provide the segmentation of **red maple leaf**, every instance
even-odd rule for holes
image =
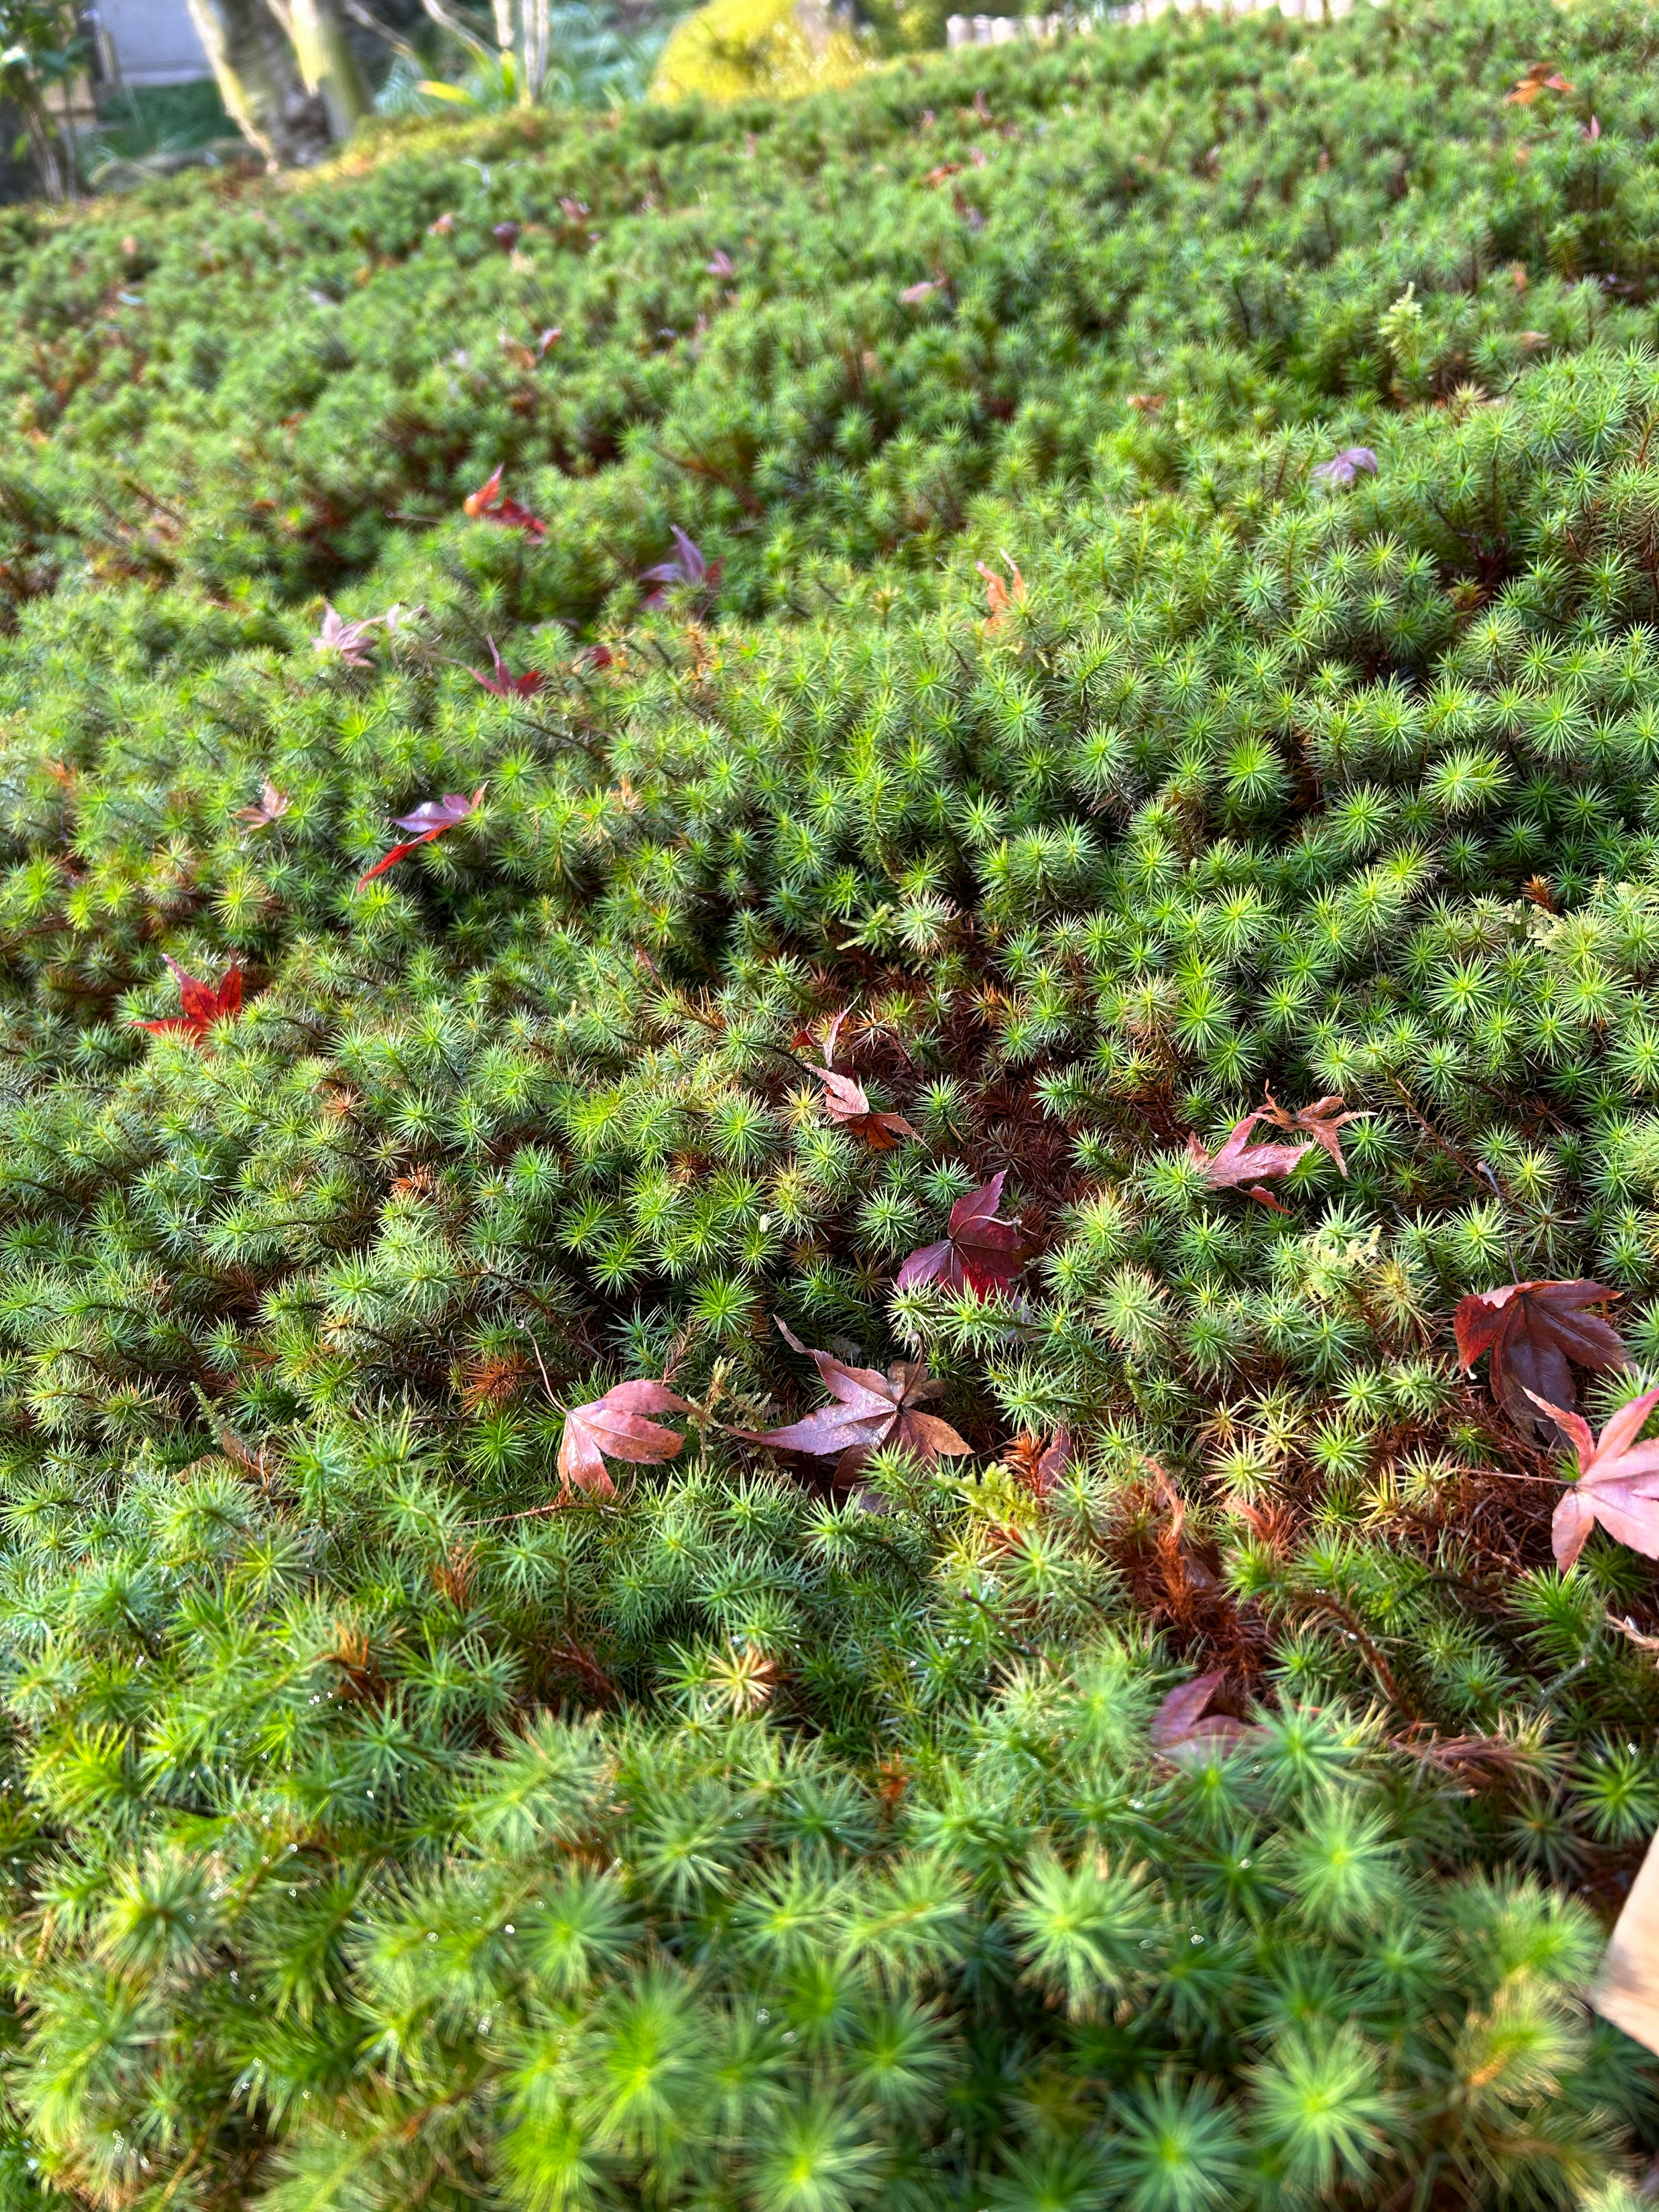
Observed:
[[[1256,1185],[1247,1188],[1246,1195],[1277,1212],[1288,1211],[1259,1185],[1258,1179],[1288,1176],[1311,1146],[1308,1142],[1291,1146],[1274,1143],[1249,1144],[1249,1133],[1261,1114],[1252,1113],[1236,1125],[1215,1155],[1206,1154],[1195,1135],[1188,1139],[1191,1162],[1202,1171],[1210,1188],[1219,1190]]]
[[[1338,1132],[1344,1125],[1360,1119],[1371,1118],[1369,1109],[1339,1111],[1345,1104],[1340,1094],[1330,1094],[1291,1113],[1278,1105],[1269,1089],[1261,1117],[1277,1127],[1302,1132],[1331,1157],[1345,1181],[1348,1175]]]
[[[464,512],[471,519],[490,520],[504,526],[523,529],[533,540],[539,541],[546,537],[546,525],[523,505],[502,493],[501,488],[504,465],[499,464],[486,483],[464,499]]]
[[[1534,1405],[1556,1423],[1575,1447],[1579,1476],[1557,1504],[1552,1523],[1553,1549],[1562,1571],[1572,1566],[1597,1521],[1618,1540],[1649,1558],[1659,1558],[1659,1441],[1634,1442],[1659,1400],[1658,1387],[1628,1402],[1611,1417],[1597,1439],[1583,1417],[1528,1391]]]
[[[548,679],[541,671],[529,670],[516,677],[509,676],[493,638],[488,639],[493,665],[493,673],[488,676],[465,664],[457,662],[451,665],[463,666],[485,690],[499,697],[528,697],[542,690]]]
[[[1626,1352],[1617,1333],[1607,1321],[1583,1310],[1619,1298],[1620,1292],[1589,1280],[1543,1280],[1511,1283],[1490,1291],[1464,1296],[1455,1311],[1455,1329],[1460,1364],[1468,1370],[1482,1352],[1491,1351],[1490,1379],[1493,1399],[1504,1406],[1523,1433],[1538,1424],[1528,1401],[1540,1400],[1572,1407],[1577,1401],[1573,1364],[1594,1371],[1628,1365]]]
[[[578,1489],[600,1498],[614,1495],[615,1486],[605,1464],[605,1457],[635,1464],[661,1464],[678,1455],[684,1440],[679,1434],[641,1416],[650,1413],[692,1411],[689,1402],[655,1380],[635,1380],[617,1385],[597,1401],[568,1410],[557,1460],[558,1471],[566,1491]]]
[[[157,1035],[179,1034],[198,1046],[205,1041],[216,1020],[236,1015],[241,1006],[243,978],[239,968],[234,962],[216,988],[189,975],[169,955],[162,955],[167,965],[179,985],[182,1012],[179,1016],[137,1021],[134,1025]]]
[[[887,1372],[850,1367],[827,1352],[805,1346],[780,1318],[776,1326],[793,1349],[812,1358],[834,1402],[780,1430],[757,1435],[743,1432],[749,1440],[820,1457],[839,1455],[834,1480],[843,1484],[853,1480],[871,1453],[890,1443],[914,1451],[931,1467],[942,1456],[964,1455],[971,1449],[945,1421],[916,1408],[944,1393],[945,1382],[928,1377],[921,1362],[896,1362]]]
[[[1024,1262],[1025,1249],[1018,1224],[998,1219],[997,1212],[1006,1170],[1003,1170],[979,1188],[958,1200],[951,1209],[945,1238],[910,1253],[897,1273],[895,1287],[902,1290],[936,1281],[945,1290],[960,1292],[965,1287],[980,1298],[1012,1280]]]
[[[830,1065],[843,1015],[838,1013],[830,1023],[823,1044],[824,1066],[809,1066],[808,1071],[824,1085],[823,1103],[831,1118],[866,1140],[873,1151],[896,1149],[903,1136],[915,1137],[918,1133],[904,1116],[872,1109],[864,1088],[852,1078],[838,1073]]]
[[[1176,1686],[1162,1701],[1149,1726],[1150,1746],[1173,1764],[1200,1763],[1211,1753],[1224,1754],[1261,1736],[1261,1729],[1228,1714],[1212,1712],[1211,1706],[1227,1680],[1226,1669],[1217,1668]]]
[[[360,890],[414,850],[441,836],[475,811],[482,801],[485,787],[481,786],[470,798],[461,793],[446,793],[440,799],[423,801],[408,815],[396,818],[398,826],[420,833],[394,846],[358,879],[356,888]]]

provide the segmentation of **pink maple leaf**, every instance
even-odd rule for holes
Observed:
[[[556,1464],[565,1490],[580,1490],[595,1498],[613,1496],[616,1486],[605,1464],[606,1457],[634,1464],[662,1464],[679,1455],[684,1440],[679,1434],[641,1416],[652,1413],[693,1411],[690,1402],[655,1380],[632,1380],[616,1386],[596,1401],[568,1411]]]
[[[1560,1408],[1529,1389],[1525,1395],[1559,1426],[1575,1448],[1579,1476],[1557,1504],[1552,1523],[1553,1548],[1558,1565],[1564,1571],[1572,1565],[1597,1522],[1616,1540],[1648,1558],[1659,1558],[1659,1439],[1639,1444],[1635,1441],[1659,1400],[1658,1387],[1622,1406],[1609,1419],[1597,1439],[1581,1414]]]
[[[835,1480],[849,1483],[872,1453],[889,1443],[910,1449],[931,1466],[941,1457],[965,1455],[972,1449],[945,1421],[916,1409],[943,1393],[945,1383],[928,1376],[921,1362],[897,1362],[886,1372],[848,1366],[828,1352],[805,1346],[780,1318],[776,1326],[793,1349],[812,1358],[833,1402],[799,1420],[773,1431],[748,1436],[748,1440],[817,1456],[838,1455]]]

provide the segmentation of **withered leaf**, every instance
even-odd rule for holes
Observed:
[[[1229,1714],[1212,1712],[1210,1709],[1228,1680],[1225,1669],[1217,1668],[1172,1689],[1162,1701],[1148,1729],[1150,1746],[1175,1765],[1200,1763],[1211,1754],[1225,1754],[1261,1736],[1261,1729]]]
[[[1455,1311],[1455,1328],[1459,1362],[1467,1370],[1483,1352],[1491,1352],[1490,1379],[1493,1399],[1502,1404],[1524,1434],[1538,1425],[1537,1400],[1571,1408],[1577,1403],[1574,1365],[1594,1372],[1629,1364],[1622,1340],[1608,1322],[1584,1310],[1615,1300],[1620,1292],[1591,1281],[1540,1279],[1511,1283],[1492,1291],[1464,1296]]]
[[[824,1086],[823,1103],[831,1118],[862,1139],[875,1151],[896,1149],[903,1137],[915,1138],[917,1132],[903,1115],[873,1110],[863,1087],[852,1078],[836,1072],[830,1064],[842,1018],[839,1013],[830,1023],[823,1045],[824,1066],[810,1066],[808,1071]]]
[[[1300,1132],[1329,1154],[1345,1181],[1348,1176],[1339,1133],[1345,1124],[1371,1116],[1369,1109],[1343,1110],[1344,1102],[1340,1094],[1330,1094],[1291,1113],[1279,1106],[1268,1091],[1261,1117],[1277,1127]]]
[[[945,1421],[917,1409],[945,1391],[945,1382],[928,1377],[921,1362],[896,1362],[886,1372],[848,1366],[828,1352],[804,1345],[780,1318],[776,1325],[792,1348],[812,1358],[833,1403],[779,1430],[748,1437],[750,1440],[816,1456],[839,1455],[834,1478],[840,1483],[851,1482],[872,1452],[890,1444],[910,1449],[932,1467],[942,1456],[963,1455],[971,1449]]]
[[[269,826],[288,811],[291,805],[289,795],[277,788],[270,780],[265,779],[260,800],[237,811],[235,818],[252,828]]]
[[[1308,1142],[1291,1146],[1269,1142],[1252,1144],[1248,1139],[1261,1113],[1254,1111],[1236,1125],[1215,1155],[1206,1153],[1195,1136],[1188,1136],[1189,1156],[1212,1189],[1246,1188],[1246,1194],[1278,1211],[1285,1211],[1266,1191],[1249,1187],[1266,1178],[1287,1176],[1311,1146]]]

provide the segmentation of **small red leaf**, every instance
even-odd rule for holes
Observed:
[[[480,786],[471,796],[453,793],[422,802],[406,816],[395,817],[398,826],[420,833],[394,846],[382,856],[358,879],[356,889],[360,890],[420,846],[430,842],[472,813],[480,805],[486,787]]]
[[[178,983],[182,1010],[179,1016],[138,1021],[134,1024],[155,1034],[180,1034],[199,1046],[204,1042],[216,1021],[238,1014],[242,1002],[242,975],[234,963],[216,988],[189,975],[170,956],[163,954],[164,961]]]

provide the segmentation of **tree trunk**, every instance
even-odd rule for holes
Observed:
[[[64,204],[73,195],[73,154],[64,137],[58,133],[50,112],[37,98],[25,104],[23,110],[26,131],[43,191],[49,203]]]
[[[371,108],[368,94],[334,0],[290,0],[292,40],[304,82],[310,92],[325,101],[332,137],[343,139]]]
[[[225,106],[245,135],[274,166],[313,167],[325,156],[331,142],[330,113],[324,96],[307,86],[291,38],[266,0],[188,0],[189,9],[210,61]]]

